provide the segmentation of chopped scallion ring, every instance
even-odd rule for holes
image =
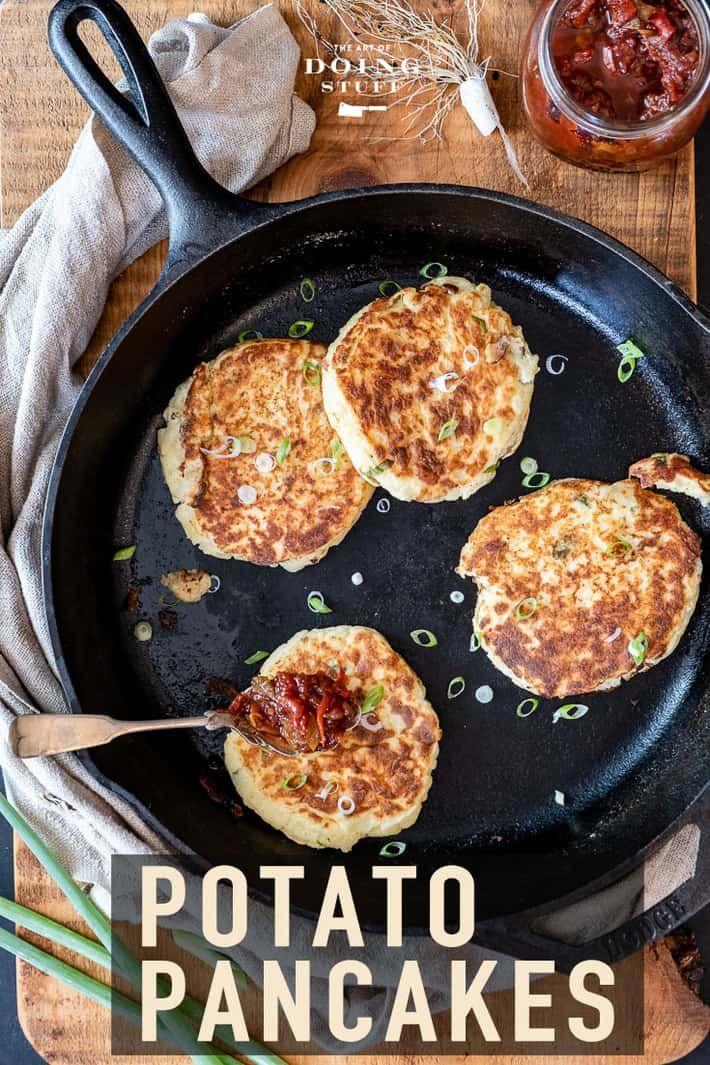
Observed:
[[[221,584],[221,580],[219,576],[215,574],[210,575],[211,581],[207,594],[214,594],[220,590]]]
[[[523,474],[530,475],[538,472],[539,467],[537,460],[531,457],[524,457],[520,463],[520,468]]]
[[[281,784],[281,790],[294,791],[300,790],[307,782],[308,778],[306,773],[300,772],[291,775],[283,780]]]
[[[240,453],[248,454],[256,452],[256,442],[250,435],[243,435],[236,438],[236,440],[239,446]]]
[[[414,642],[420,646],[427,648],[437,646],[438,642],[437,638],[434,633],[426,629],[418,629],[410,632],[410,636]]]
[[[566,798],[565,793],[558,789],[555,789],[554,796],[555,802],[559,805],[564,806],[566,803]]]
[[[153,633],[152,624],[146,620],[141,620],[134,627],[133,632],[135,639],[140,642],[145,642],[151,640]]]
[[[179,602],[177,598],[167,593],[162,593],[159,597],[159,601],[160,605],[167,607],[171,607],[176,606]]]
[[[386,279],[379,283],[379,292],[383,297],[388,298],[401,290],[401,286],[395,281],[390,279]]]
[[[484,469],[484,474],[494,473],[499,469],[501,460],[498,460],[496,463]]]
[[[589,706],[584,704],[569,703],[558,708],[553,715],[553,724],[561,719],[572,720],[576,720],[584,716],[589,710]]]
[[[300,283],[299,288],[300,295],[303,301],[308,303],[312,302],[316,294],[316,290],[313,281],[309,278],[303,278]]]
[[[281,440],[276,453],[276,464],[282,467],[291,450],[291,443],[290,438],[286,437]]]
[[[554,376],[562,374],[566,368],[568,357],[563,355],[558,354],[556,355],[552,355],[547,357],[545,364],[546,369],[548,373]]]
[[[458,424],[458,419],[452,418],[443,423],[438,434],[438,440],[442,441],[455,434]]]
[[[379,857],[399,857],[406,851],[406,843],[399,841],[391,841],[382,846],[379,852]]]
[[[369,479],[375,479],[389,468],[392,462],[385,460],[377,465],[376,465],[365,471],[364,476]]]
[[[516,607],[515,611],[515,615],[518,620],[523,621],[527,620],[534,616],[538,609],[539,604],[536,598],[531,596],[520,601]]]
[[[543,487],[549,483],[550,479],[550,474],[542,471],[536,471],[525,476],[522,481],[522,485],[527,488],[538,489]]]
[[[619,364],[617,371],[617,376],[620,383],[626,383],[631,377],[635,371],[636,367],[636,358],[624,358]]]
[[[263,340],[263,333],[254,329],[248,329],[238,333],[238,342],[242,343],[248,340]]]
[[[605,548],[604,554],[611,557],[618,558],[626,558],[634,551],[634,547],[630,542],[622,540],[617,540]]]
[[[450,681],[447,690],[447,697],[449,700],[453,700],[461,695],[465,689],[466,685],[465,679],[461,676],[457,676]]]
[[[356,809],[356,805],[353,799],[349,796],[341,796],[338,801],[338,810],[346,816],[350,816]]]
[[[112,557],[112,561],[123,561],[130,560],[135,554],[137,548],[135,544],[133,544],[117,550]]]
[[[420,275],[428,279],[442,278],[448,274],[448,268],[443,264],[439,262],[429,262],[419,270]]]
[[[381,498],[376,505],[376,509],[379,513],[384,514],[388,513],[391,508],[391,504],[389,500],[385,498]]]
[[[481,637],[475,630],[472,634],[469,645],[469,651],[473,653],[480,649],[481,645]]]
[[[628,650],[636,666],[641,666],[645,659],[649,643],[648,636],[642,631],[629,643]]]
[[[334,470],[338,470],[341,457],[344,453],[344,448],[340,440],[337,438],[331,442],[330,455],[334,465],[333,466]]]
[[[370,711],[369,713],[361,715],[358,723],[368,731],[373,732],[380,731],[383,727],[382,723],[377,718],[374,713],[374,711]]]
[[[385,690],[383,685],[378,685],[370,691],[365,698],[362,704],[361,711],[361,715],[366,715],[375,709],[381,701],[384,695]]]
[[[244,661],[245,664],[252,665],[264,660],[269,657],[270,652],[262,650],[258,650],[252,654],[246,659]]]
[[[529,698],[520,702],[516,708],[516,715],[521,718],[525,718],[535,712],[539,705],[539,699],[535,698]],[[528,705],[530,709],[525,709]]]
[[[307,601],[307,606],[313,613],[324,614],[331,613],[332,609],[325,603],[323,595],[320,591],[312,591],[308,594]]]
[[[319,361],[315,359],[310,358],[305,360],[302,370],[303,376],[307,384],[312,387],[318,387],[321,382],[321,366]]]
[[[496,417],[484,421],[483,426],[483,430],[488,434],[493,435],[502,429],[504,424],[503,419]]]
[[[621,354],[623,358],[630,358],[636,360],[645,357],[645,353],[630,339],[617,346],[617,351]]]
[[[479,326],[484,334],[488,334],[488,325],[486,320],[477,315],[473,314],[472,317],[476,322]]]
[[[314,319],[301,319],[296,321],[289,326],[288,333],[288,337],[299,339],[309,334],[312,330],[315,324]]]
[[[331,794],[338,791],[339,787],[339,782],[330,779],[324,786],[321,791],[315,796],[325,801]]]

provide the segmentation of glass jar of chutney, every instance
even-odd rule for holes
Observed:
[[[522,72],[523,105],[530,127],[539,141],[554,154],[573,164],[602,171],[636,171],[649,169],[676,152],[693,137],[704,118],[710,101],[710,9],[705,0],[662,0],[648,3],[641,0],[543,0],[536,12],[527,37]]]

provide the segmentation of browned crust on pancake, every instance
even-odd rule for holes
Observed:
[[[260,565],[274,565],[300,559],[317,560],[353,526],[370,497],[373,489],[358,475],[344,452],[335,471],[312,466],[315,460],[330,458],[334,433],[324,413],[320,386],[306,382],[302,369],[307,359],[322,360],[326,347],[306,341],[279,339],[245,342],[222,353],[217,359],[196,367],[181,413],[180,441],[184,452],[179,471],[190,487],[187,497],[179,500],[191,509],[190,522],[222,555],[244,559]],[[251,436],[256,443],[256,452],[228,459],[206,454],[201,449],[219,450],[227,436]],[[288,437],[292,447],[283,465],[263,473],[255,469],[254,458],[264,451],[274,459],[283,438]],[[244,504],[237,490],[247,484],[257,491],[256,503]]]
[[[506,439],[516,446],[526,423],[532,388],[531,380],[523,384],[511,352],[530,354],[519,326],[515,326],[507,313],[492,302],[488,285],[460,290],[454,278],[451,285],[433,282],[419,289],[405,288],[391,297],[374,300],[329,350],[327,372],[335,375],[342,397],[358,418],[359,430],[373,458],[372,466],[387,463],[387,478],[376,478],[397,496],[391,480],[398,477],[409,494],[399,496],[430,502],[440,501],[472,484],[511,447],[496,447],[484,424],[497,417],[510,426]],[[460,375],[451,393],[432,388],[430,382],[448,371]],[[479,363],[466,371],[462,362],[465,349],[479,351]],[[454,419],[458,423],[454,434],[439,441],[441,426]]]
[[[592,480],[570,479],[554,483],[514,503],[496,509],[480,521],[462,551],[458,572],[474,578],[480,588],[474,624],[491,659],[521,686],[542,696],[557,697],[582,693],[613,686],[638,670],[629,652],[629,643],[642,632],[649,638],[644,670],[672,651],[685,628],[697,600],[700,575],[700,539],[682,520],[673,502],[628,480],[609,486]],[[537,611],[527,621],[516,618],[516,607],[530,596],[538,600]],[[633,544],[633,551],[618,558],[605,553],[605,548],[619,541]],[[620,628],[618,636],[609,643],[608,639]]]
[[[637,479],[644,488],[652,487],[694,495],[705,505],[710,504],[710,476],[694,467],[687,456],[676,453],[663,453],[639,460],[629,468],[629,477]]]
[[[378,632],[364,627],[343,626],[300,633],[265,662],[261,672],[267,675],[296,666],[304,673],[333,668],[334,661],[345,668],[347,688],[363,696],[379,683],[386,691],[375,713],[384,728],[373,733],[360,724],[344,735],[336,749],[288,758],[260,750],[233,734],[227,741],[235,747],[240,767],[234,781],[245,802],[292,838],[312,846],[336,846],[347,851],[362,836],[392,834],[413,823],[428,792],[441,734],[436,714],[426,699],[424,687],[418,677]],[[307,783],[297,791],[282,790],[283,779],[302,772],[308,775]],[[348,795],[356,803],[356,811],[348,816],[338,812],[338,799]],[[338,790],[324,798],[318,795],[331,780],[339,784]]]

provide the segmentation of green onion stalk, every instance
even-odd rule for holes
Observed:
[[[67,870],[4,796],[0,792],[0,813],[29,848],[97,937],[98,943],[10,900],[0,898],[0,916],[73,951],[110,970],[113,959],[121,973],[138,989],[141,985],[141,965],[120,938],[112,933],[110,921],[82,890]],[[141,1011],[138,1003],[7,931],[0,928],[0,947],[126,1018],[141,1024]],[[197,1001],[186,997],[181,1007],[166,1014],[160,1021],[161,1034],[187,1052],[196,1065],[238,1065],[234,1057],[223,1054],[213,1045],[203,1046],[197,1042],[193,1022],[200,1022],[204,1006]],[[252,1042],[258,1053],[248,1055],[255,1065],[285,1065],[281,1058]],[[229,1043],[239,1052],[245,1053],[234,1043]],[[230,1041],[219,1035],[225,1043]]]

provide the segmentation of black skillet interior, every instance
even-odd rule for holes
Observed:
[[[685,811],[708,781],[709,737],[707,650],[710,604],[705,580],[700,604],[676,653],[658,667],[611,692],[585,697],[591,711],[580,721],[552,722],[554,702],[542,701],[535,715],[522,721],[514,711],[524,694],[469,648],[475,589],[452,572],[465,539],[488,509],[522,493],[519,458],[532,455],[552,477],[623,478],[631,461],[655,451],[678,450],[709,466],[710,336],[689,305],[658,275],[599,233],[521,201],[477,190],[419,186],[346,193],[283,208],[179,277],[147,305],[92,375],[63,446],[50,495],[45,530],[48,613],[63,680],[74,709],[126,717],[189,715],[220,703],[205,683],[210,676],[245,685],[252,671],[243,661],[257,649],[273,649],[299,629],[346,623],[370,625],[381,631],[422,677],[443,726],[442,751],[429,798],[416,824],[404,834],[407,860],[425,868],[457,861],[476,872],[480,917],[493,917],[543,905],[623,867]],[[320,564],[297,574],[204,557],[184,538],[164,485],[155,446],[162,411],[179,381],[250,328],[277,337],[303,315],[316,319],[312,339],[328,342],[354,310],[375,296],[383,278],[418,285],[420,267],[435,259],[452,273],[488,282],[542,359],[528,429],[519,453],[503,463],[494,482],[467,502],[430,506],[392,502],[388,513],[378,511],[379,490],[356,527]],[[182,846],[210,862],[235,861],[253,876],[262,861],[287,858],[306,865],[310,874],[297,897],[299,909],[313,912],[320,882],[340,855],[301,849],[248,812],[237,823],[209,798],[199,779],[220,754],[217,740],[182,732],[130,738],[94,752],[87,763],[151,816]],[[206,567],[221,580],[219,591],[193,606],[174,606],[175,628],[162,628],[160,575],[171,569]],[[380,925],[380,898],[371,889],[370,870],[383,841],[364,840],[345,858],[364,924]],[[616,345],[631,336],[647,354],[628,383],[618,383]],[[410,899],[406,922],[412,930],[422,927],[427,903],[421,894]],[[433,630],[440,642],[433,650],[415,646],[408,633],[419,627]],[[680,509],[694,529],[708,531],[699,506],[679,499]],[[310,614],[305,601],[310,590],[320,590],[333,613]],[[139,617],[153,622],[153,641],[139,644],[132,633]],[[138,550],[130,562],[111,563],[115,548],[135,543]],[[316,298],[304,306],[298,286],[304,276],[314,279]],[[449,701],[447,684],[459,674],[467,680],[464,695]],[[552,376],[544,364],[553,355],[566,356],[565,372]],[[127,593],[140,586],[139,613],[125,611]],[[477,702],[475,691],[486,684],[494,691],[491,703]],[[566,806],[555,803],[555,789],[566,794]],[[452,591],[464,592],[464,603],[452,602]]]

